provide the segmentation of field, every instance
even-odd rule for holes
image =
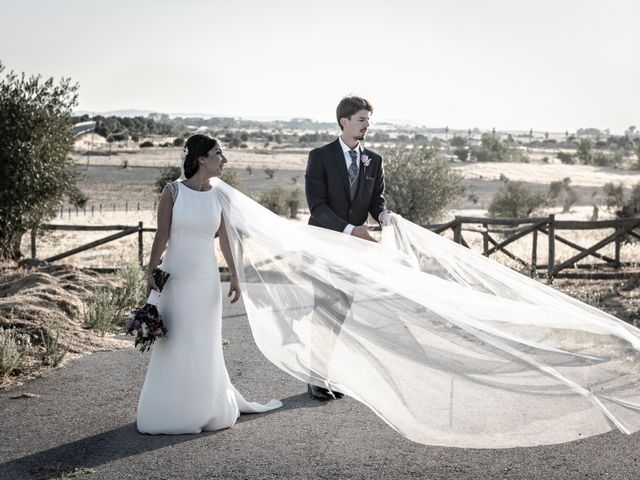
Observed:
[[[155,148],[143,149],[113,149],[111,156],[104,150],[98,155],[87,156],[78,151],[74,155],[80,175],[79,186],[89,197],[85,211],[66,207],[51,223],[86,225],[136,225],[141,221],[147,227],[155,227],[154,205],[159,197],[154,185],[162,166],[179,164],[180,148]],[[599,219],[612,218],[603,205],[602,185],[608,182],[621,182],[628,187],[640,182],[640,172],[580,165],[567,165],[540,163],[455,163],[451,165],[464,179],[465,193],[453,203],[443,220],[451,219],[455,215],[484,215],[489,202],[502,183],[499,179],[501,173],[514,180],[521,180],[540,190],[547,190],[549,182],[569,177],[580,198],[569,213],[562,213],[560,208],[547,210],[544,214],[555,213],[558,219],[588,220],[592,218],[594,204],[599,206]],[[277,186],[287,189],[304,189],[304,173],[307,155],[305,151],[288,149],[275,152],[228,150],[229,168],[235,172],[241,183],[241,191],[257,199],[262,192]],[[64,263],[76,266],[107,267],[117,266],[137,259],[137,235],[130,236],[65,259]],[[38,233],[37,258],[43,258],[105,236],[113,232],[72,232],[51,231]],[[579,232],[564,232],[565,237],[587,247],[608,235],[612,231],[583,231]],[[526,259],[530,258],[531,236],[527,236],[510,247],[513,253]],[[622,247],[621,260],[630,262],[640,258],[637,244]],[[481,250],[481,236],[465,231],[465,238],[477,250]],[[573,254],[575,250],[560,244],[555,255],[561,260]],[[546,263],[546,238],[540,237],[538,263]],[[144,233],[144,254],[147,259],[154,234]],[[22,249],[27,255],[30,251],[29,237],[25,236]],[[297,221],[307,222],[308,213],[302,208]],[[512,261],[499,253],[495,258],[512,266]],[[613,244],[600,253],[613,256]],[[275,170],[272,179],[263,171],[266,167]]]

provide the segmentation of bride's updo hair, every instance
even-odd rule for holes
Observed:
[[[219,143],[217,139],[204,134],[195,134],[188,138],[185,144],[185,150],[187,153],[184,159],[183,167],[185,176],[187,179],[192,177],[198,171],[198,164],[197,159],[203,156],[207,156],[208,152],[214,148]]]

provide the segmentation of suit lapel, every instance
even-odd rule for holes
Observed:
[[[334,149],[336,153],[337,167],[341,177],[348,199],[350,199],[350,187],[347,168],[346,165],[344,153],[338,139],[336,139],[334,143]]]

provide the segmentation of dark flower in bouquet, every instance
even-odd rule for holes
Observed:
[[[156,339],[166,336],[167,331],[162,318],[157,309],[157,305],[164,287],[169,278],[170,274],[156,267],[152,274],[160,292],[152,289],[146,303],[143,307],[132,309],[129,314],[129,321],[126,327],[126,334],[135,336],[135,345],[143,352],[149,349]]]

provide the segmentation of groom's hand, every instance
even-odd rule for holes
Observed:
[[[352,229],[351,235],[366,240],[370,241],[377,242],[377,240],[371,236],[367,227],[365,226],[357,226]]]

